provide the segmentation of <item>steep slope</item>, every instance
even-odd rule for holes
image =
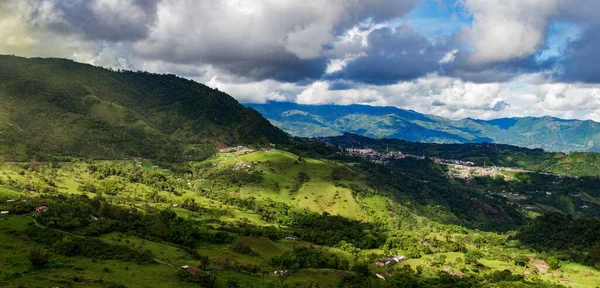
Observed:
[[[270,102],[265,104],[246,104],[246,106],[256,109],[278,127],[296,136],[307,137],[319,137],[336,136],[348,132],[376,138],[386,137],[419,142],[452,143],[479,143],[490,142],[514,145],[530,148],[541,148],[551,151],[600,151],[600,123],[591,121],[567,120],[550,117],[505,118],[490,120],[465,119],[456,121],[430,115],[426,115],[393,107],[377,107],[362,105],[302,105],[291,103]]]
[[[198,144],[208,142],[227,145],[242,143],[278,143],[287,141],[287,135],[272,125],[257,112],[241,105],[229,95],[195,82],[171,75],[161,75],[144,72],[114,71],[62,59],[29,59],[10,56],[0,56],[0,139],[0,155],[8,159],[24,160],[51,154],[60,155],[111,158],[130,156],[176,159],[183,157],[183,151],[203,146]]]

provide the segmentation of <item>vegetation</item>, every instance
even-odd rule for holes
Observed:
[[[3,104],[0,108],[0,157],[6,161],[24,161],[50,159],[66,160],[70,156],[87,158],[114,159],[136,156],[172,161],[207,159],[215,153],[215,144],[226,145],[241,143],[254,144],[283,143],[287,141],[287,135],[273,126],[256,111],[244,107],[227,94],[195,82],[172,75],[161,75],[144,72],[114,71],[61,59],[22,58],[11,56],[0,56],[0,78],[3,84],[0,88],[0,100]]]
[[[599,286],[597,229],[600,206],[600,188],[595,159],[584,154],[567,155],[492,144],[445,145],[413,143],[396,140],[373,140],[353,135],[308,141],[287,136],[253,111],[245,108],[223,93],[174,76],[125,71],[112,71],[57,59],[28,59],[0,56],[0,101],[0,157],[0,200],[0,287],[461,287],[555,287],[566,284],[581,287]],[[389,159],[378,163],[343,153],[339,147],[366,146],[382,151],[388,147],[428,158]],[[494,168],[494,174],[478,174],[432,160],[431,156],[533,170]],[[579,174],[587,177],[570,177],[556,174]],[[216,150],[232,144],[235,148]]]
[[[599,284],[584,275],[594,275],[598,272],[579,272],[572,265],[594,265],[557,249],[540,249],[522,237],[523,231],[513,237],[500,231],[527,223],[530,211],[515,207],[516,201],[495,196],[495,189],[520,189],[559,179],[544,175],[514,178],[521,180],[477,179],[471,182],[448,178],[444,167],[425,161],[402,161],[385,165],[378,165],[352,158],[344,159],[328,148],[308,149],[296,144],[290,150],[296,149],[301,156],[278,150],[268,150],[249,153],[224,153],[204,161],[175,164],[161,164],[162,168],[136,161],[102,161],[53,164],[29,163],[4,165],[0,172],[0,180],[7,191],[3,199],[17,198],[27,201],[0,202],[0,210],[10,209],[12,216],[0,218],[0,240],[15,244],[0,247],[20,252],[1,257],[0,265],[12,267],[0,276],[2,286],[26,284],[42,278],[51,283],[60,275],[67,275],[73,264],[83,269],[75,278],[81,286],[93,286],[100,279],[111,285],[139,286],[139,282],[159,272],[167,286],[186,287],[200,284],[209,287],[263,287],[269,284],[308,285],[312,282],[324,287],[361,287],[365,283],[378,287],[464,287],[506,284],[511,287],[551,287],[563,277],[592,285]],[[586,189],[593,202],[593,179],[561,178],[565,185],[548,185],[560,200],[558,189]],[[53,254],[44,267],[31,270],[29,255],[33,247]],[[390,267],[380,268],[374,264],[379,257],[405,255],[410,259]],[[543,262],[559,274],[541,273],[536,266]],[[49,209],[45,212],[31,214],[42,200]],[[305,156],[316,151],[324,158],[343,160],[318,160]],[[195,274],[176,268],[182,265],[198,267]],[[375,277],[376,272],[391,274],[384,282]],[[390,172],[397,176],[383,181]],[[452,266],[450,273],[443,270],[444,266]],[[281,276],[275,276],[273,271],[283,271]],[[495,201],[483,195],[498,197]],[[452,276],[460,272],[466,277]],[[20,256],[25,262],[17,265]],[[546,201],[544,205],[561,202]],[[490,231],[472,230],[476,227]]]
[[[322,137],[339,136],[345,133],[354,133],[369,137],[399,139],[416,142],[443,143],[499,143],[531,148],[541,148],[549,151],[576,152],[600,152],[600,143],[597,139],[600,132],[600,127],[594,121],[567,120],[550,117],[537,117],[507,118],[488,120],[480,120],[468,118],[456,121],[393,107],[379,107],[363,105],[308,105],[280,102],[269,102],[264,104],[245,104],[261,113],[274,124],[292,135],[300,137]]]
[[[34,268],[43,268],[46,266],[50,259],[50,253],[44,249],[42,248],[35,247],[33,248],[32,248],[29,254],[28,258]]]
[[[554,253],[562,260],[574,261],[598,268],[600,268],[600,236],[598,232],[600,229],[600,219],[596,218],[589,218],[575,219],[570,215],[552,214],[548,214],[537,218],[532,222],[522,227],[516,235],[517,239],[539,251]],[[553,258],[549,262],[553,268],[558,268],[560,264],[557,258]]]

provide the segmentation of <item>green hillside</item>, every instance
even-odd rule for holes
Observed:
[[[530,148],[541,148],[548,151],[570,152],[575,151],[600,151],[600,123],[591,121],[567,120],[550,117],[536,117],[508,118],[489,120],[466,119],[460,120],[451,120],[439,117],[391,107],[377,107],[362,105],[303,105],[292,103],[271,102],[264,104],[249,103],[245,105],[256,109],[274,124],[292,135],[302,137],[317,137],[338,136],[348,132],[375,138],[393,138],[416,142],[447,143],[481,143],[490,142]]]
[[[600,216],[600,161],[594,153],[554,153],[491,143],[431,144],[349,135],[309,140],[290,137],[253,110],[244,107],[224,93],[172,75],[110,70],[59,59],[29,59],[0,55],[0,212],[0,287],[426,287],[595,287],[600,285],[600,243],[596,218]],[[474,142],[486,140],[471,135],[479,125],[475,120],[458,129],[439,119],[404,110],[402,116],[380,115],[378,119],[363,115],[347,116],[345,111],[330,109],[320,116],[298,110],[288,111],[284,116],[299,120],[297,128],[334,135],[327,121],[357,132],[394,133],[392,126],[403,124],[417,142],[423,134],[432,141]],[[391,149],[430,157],[374,161],[346,154],[339,147],[371,147],[379,151]],[[452,165],[434,161],[431,157],[472,161],[481,166]],[[380,258],[405,255],[399,263],[376,265]],[[587,232],[562,242],[560,238],[573,234],[572,224]],[[489,124],[502,129],[518,124],[502,121]]]
[[[363,287],[492,287],[559,287],[566,280],[585,288],[600,285],[600,272],[590,267],[600,262],[594,258],[581,259],[556,250],[549,252],[533,244],[525,229],[522,243],[513,239],[514,231],[533,215],[551,213],[547,209],[569,212],[569,206],[560,204],[568,199],[576,204],[573,211],[583,216],[600,208],[599,193],[586,181],[543,186],[554,195],[546,199],[538,194],[538,182],[569,181],[535,175],[515,181],[483,178],[474,182],[449,178],[445,167],[425,161],[400,160],[388,167],[355,160],[334,160],[336,153],[322,153],[319,160],[280,150],[261,150],[249,153],[220,153],[206,161],[178,164],[126,161],[103,161],[54,164],[6,164],[0,168],[0,210],[10,210],[9,216],[0,216],[0,287],[72,286],[87,287]],[[404,254],[409,260],[389,267],[374,265],[379,257]],[[501,196],[505,188],[530,196],[527,200],[509,199]],[[584,189],[589,195],[585,202],[591,209],[581,208],[580,199],[568,195]],[[181,269],[182,264],[199,267],[195,276]],[[48,212],[32,213],[40,204],[48,207]],[[384,281],[374,276],[383,271],[391,276]],[[278,276],[273,273],[281,270],[289,274]],[[302,153],[316,153],[296,146]]]
[[[280,143],[287,141],[287,135],[273,126],[254,110],[244,107],[229,95],[195,82],[172,75],[161,75],[144,72],[114,71],[62,59],[31,59],[9,56],[0,56],[0,148],[0,155],[6,160],[25,160],[62,156],[73,156],[114,159],[132,156],[140,156],[174,160],[201,157],[213,150],[214,145],[229,145],[247,143],[257,144]]]

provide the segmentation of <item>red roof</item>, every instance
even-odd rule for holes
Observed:
[[[197,273],[198,269],[198,268],[191,266],[186,269],[190,274],[195,275]]]
[[[47,210],[48,208],[45,206],[41,206],[37,208],[36,211],[38,212],[42,212]]]

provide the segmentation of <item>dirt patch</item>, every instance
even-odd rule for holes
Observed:
[[[531,262],[538,270],[540,274],[546,274],[548,271],[550,267],[549,266],[544,260],[538,259],[532,259]]]

